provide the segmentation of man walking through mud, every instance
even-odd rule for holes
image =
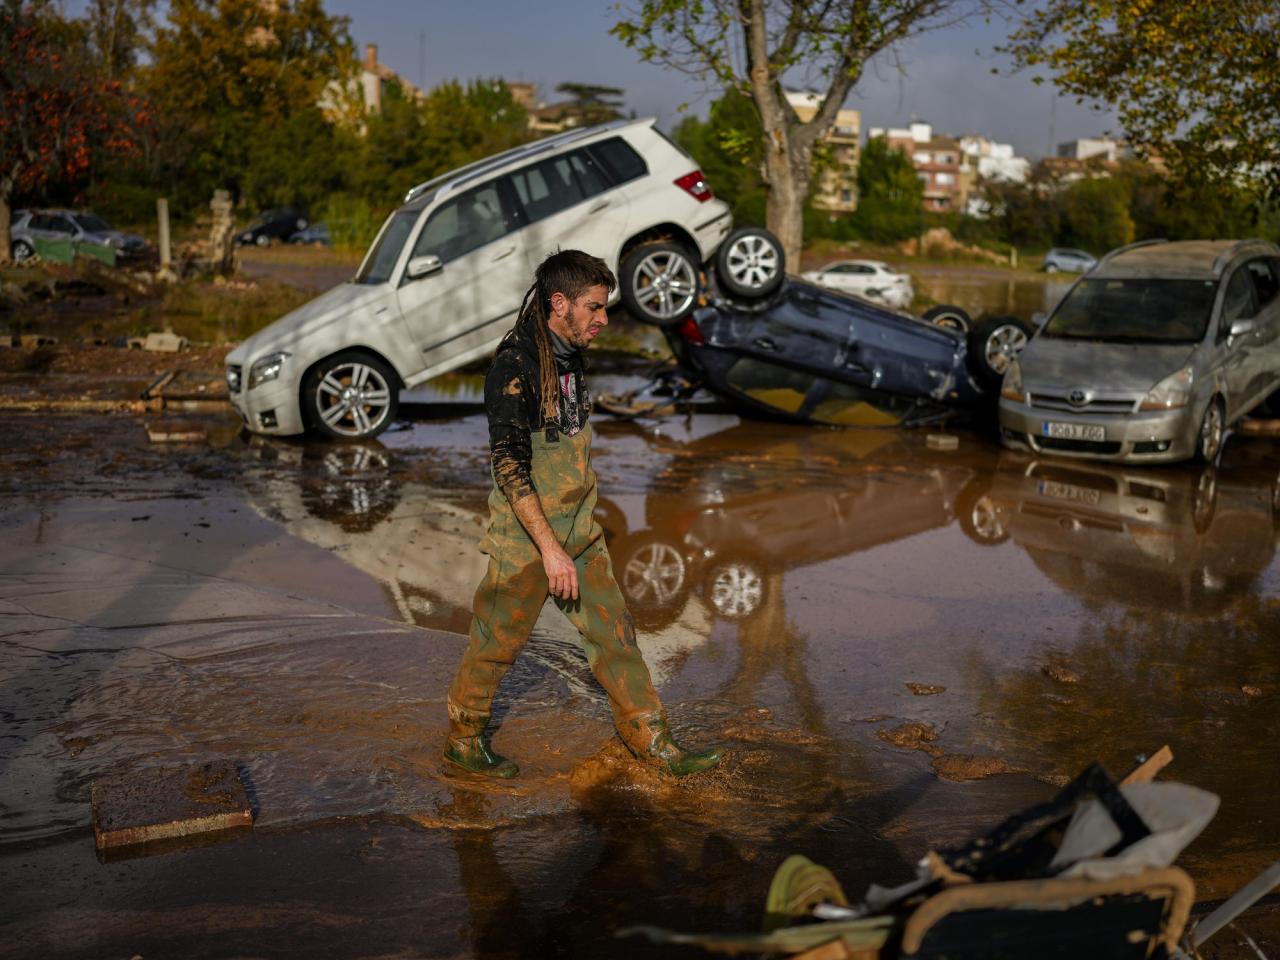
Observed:
[[[593,515],[597,500],[596,477],[591,462],[590,402],[583,376],[582,353],[607,323],[606,303],[617,281],[604,261],[575,249],[550,254],[539,266],[514,326],[500,345],[484,386],[494,483],[489,499],[490,521],[479,548],[490,557],[487,572],[475,595],[469,642],[447,700],[450,732],[444,753],[446,761],[476,773],[503,778],[517,775],[517,764],[491,751],[486,734],[492,701],[501,680],[522,649],[549,593],[579,631],[590,667],[607,694],[618,733],[636,758],[678,777],[707,769],[719,762],[721,752],[693,753],[675,742],[635,638],[634,623],[616,583],[601,529]]]

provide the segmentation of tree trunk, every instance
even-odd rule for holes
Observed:
[[[12,243],[10,234],[11,218],[10,200],[12,189],[7,183],[0,182],[0,263],[8,263],[11,258]]]
[[[799,272],[803,241],[803,210],[809,184],[808,157],[797,155],[796,150],[778,149],[770,144],[766,151],[767,198],[766,211],[766,226],[777,236],[783,247],[787,267],[790,272]]]

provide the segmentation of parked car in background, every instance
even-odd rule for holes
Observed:
[[[312,245],[331,246],[331,240],[329,230],[326,224],[322,222],[312,224],[298,231],[288,238],[289,244],[302,245]]]
[[[236,244],[241,245],[255,245],[263,247],[269,246],[273,241],[288,242],[292,236],[308,227],[310,223],[307,213],[291,207],[283,207],[264,211],[251,221],[247,227],[236,235]]]
[[[1238,241],[1147,241],[1111,251],[1088,275],[1078,280],[1006,373],[998,405],[1002,441],[1011,448],[1130,462],[1169,462],[1196,457],[1211,462],[1217,457],[1226,429],[1280,387],[1280,247],[1263,240]]]
[[[909,275],[895,271],[884,262],[868,260],[844,260],[830,263],[817,270],[808,271],[800,275],[805,279],[840,292],[852,294],[895,309],[907,309],[915,295]]]
[[[142,256],[147,250],[146,241],[140,236],[119,231],[103,218],[91,212],[60,209],[47,210],[17,210],[12,215],[10,227],[12,260],[21,262],[37,253],[37,240],[58,241],[93,244],[112,248],[118,260],[130,260]]]
[[[775,242],[751,230],[731,232],[731,209],[715,197],[693,161],[645,119],[572,130],[482,160],[415,187],[384,224],[354,278],[254,334],[228,356],[227,376],[232,401],[251,431],[294,435],[309,427],[332,438],[372,437],[394,418],[400,391],[490,353],[513,323],[536,266],[552,251],[573,245],[602,257],[618,273],[621,299],[633,316],[656,323],[672,323],[687,315],[697,302],[699,267],[714,257],[721,283],[739,293],[765,295],[783,283],[782,250]]]
[[[1042,268],[1045,272],[1054,273],[1061,271],[1083,273],[1092,269],[1098,263],[1097,258],[1085,251],[1071,248],[1055,248],[1048,251],[1045,255]]]

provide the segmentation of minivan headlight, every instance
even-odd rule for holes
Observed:
[[[290,356],[288,352],[280,351],[265,356],[254,362],[250,369],[247,389],[252,390],[261,384],[272,381],[277,379],[285,361]]]
[[[1153,387],[1143,399],[1139,406],[1140,410],[1149,411],[1175,409],[1186,406],[1190,399],[1194,379],[1192,368],[1187,366],[1163,379]]]
[[[1003,379],[1000,394],[1002,398],[1017,402],[1023,402],[1025,398],[1025,392],[1019,363],[1016,359],[1010,361]]]

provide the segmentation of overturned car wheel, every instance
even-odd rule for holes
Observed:
[[[716,279],[724,292],[736,298],[757,299],[770,295],[778,289],[785,277],[785,255],[780,242],[771,232],[762,228],[746,227],[732,231],[719,246],[715,255]]]
[[[682,319],[695,306],[698,290],[698,268],[695,257],[683,246],[671,243],[647,243],[636,247],[625,257],[620,268],[621,298],[626,309],[636,320],[667,327]]]
[[[925,322],[967,334],[973,325],[971,319],[967,312],[958,307],[949,305],[939,305],[928,310],[921,316]]]
[[[985,391],[997,391],[1011,362],[1024,349],[1034,331],[1032,324],[1013,316],[991,316],[980,319],[969,332],[968,353],[973,374]]]

